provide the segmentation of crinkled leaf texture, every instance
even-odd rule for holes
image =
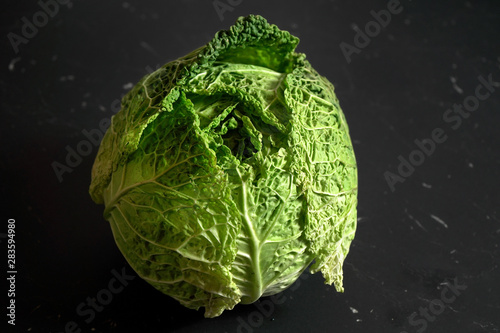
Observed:
[[[123,99],[121,111],[115,115],[101,145],[92,171],[91,196],[95,202],[105,204],[104,216],[110,223],[117,245],[135,271],[153,286],[191,309],[206,308],[205,317],[215,317],[239,303],[252,303],[260,297],[277,293],[290,286],[309,265],[312,272],[322,271],[327,284],[334,283],[338,291],[342,291],[342,266],[356,229],[357,179],[356,162],[346,122],[331,84],[314,70],[303,54],[293,52],[299,39],[269,23],[261,16],[241,17],[229,30],[218,32],[208,44],[144,77]]]

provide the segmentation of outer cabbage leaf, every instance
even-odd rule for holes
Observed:
[[[113,117],[111,126],[104,137],[93,168],[90,193],[94,201],[105,204],[104,216],[110,222],[116,242],[133,269],[156,288],[190,308],[206,307],[205,317],[213,317],[241,302],[250,304],[262,296],[275,294],[290,286],[310,264],[312,272],[321,271],[327,282],[342,291],[342,266],[356,229],[357,177],[356,164],[346,122],[331,84],[313,69],[303,54],[293,52],[299,39],[269,23],[260,16],[249,16],[238,20],[229,30],[218,32],[208,44],[144,77],[124,98],[121,111]]]

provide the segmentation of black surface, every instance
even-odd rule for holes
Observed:
[[[443,120],[448,109],[474,95],[480,76],[500,82],[500,3],[496,1],[401,1],[402,11],[347,62],[339,46],[342,42],[354,44],[355,26],[362,28],[373,19],[369,11],[386,9],[388,1],[221,1],[236,4],[220,18],[212,1],[85,1],[65,6],[15,53],[7,33],[21,34],[23,16],[31,20],[41,8],[36,2],[5,1],[1,14],[1,115],[2,233],[6,234],[8,218],[16,219],[17,269],[16,292],[17,332],[62,332],[70,321],[84,332],[469,332],[500,332],[499,242],[500,238],[499,194],[500,146],[500,84],[493,84],[491,93],[461,124]],[[183,55],[210,40],[215,31],[229,27],[238,16],[257,13],[302,39],[297,51],[306,53],[314,68],[333,82],[351,130],[359,167],[359,221],[357,234],[345,264],[345,294],[336,293],[319,275],[305,275],[293,287],[282,294],[278,305],[267,299],[257,305],[238,306],[215,319],[204,319],[202,311],[187,310],[135,277],[92,318],[78,313],[79,305],[107,289],[115,271],[135,276],[115,246],[108,223],[102,217],[103,207],[94,204],[87,193],[96,146],[59,182],[51,163],[65,163],[67,148],[74,149],[86,138],[82,131],[96,129],[116,111],[116,102],[131,84],[161,64]],[[406,159],[418,148],[413,140],[428,138],[439,127],[447,138],[392,192],[385,178],[386,170],[397,174],[399,155]],[[6,238],[2,235],[1,277],[6,275]],[[2,295],[2,324],[10,330],[4,313],[7,299]],[[453,300],[450,287],[456,281],[462,288]],[[0,293],[5,296],[8,289],[4,279]],[[428,318],[420,312],[428,309]],[[444,309],[438,306],[448,300]]]

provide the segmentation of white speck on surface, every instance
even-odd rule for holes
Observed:
[[[21,58],[19,57],[15,57],[17,58],[13,58],[10,62],[8,66],[9,71],[13,72],[15,68],[15,64],[21,60]]]
[[[442,225],[446,228],[448,228],[448,226],[443,220],[436,216],[432,214],[430,214],[430,217]]]
[[[450,251],[450,254],[454,254],[456,251],[456,249],[452,249],[454,250]]]
[[[455,77],[451,76],[450,75],[450,80],[455,91],[456,91],[460,94],[463,94],[463,89],[458,86],[456,82],[457,82],[457,79]]]
[[[422,186],[425,188],[431,189],[432,187],[432,185],[428,184],[424,182],[423,181]]]
[[[121,87],[126,90],[133,88],[131,87],[133,87],[133,83],[131,82],[129,82],[125,84]]]
[[[362,319],[356,319],[356,322],[362,322]]]
[[[106,110],[106,108],[102,105],[100,105],[98,106],[101,111],[105,112]]]
[[[474,167],[473,163],[468,162],[470,163],[468,163],[469,168],[473,168]]]
[[[351,312],[355,314],[359,312],[358,310],[352,307],[350,307],[350,310],[353,311]]]
[[[81,106],[82,108],[86,108],[87,104],[87,102],[86,101],[82,101]]]
[[[418,227],[427,232],[427,231],[423,225],[416,219],[410,214],[406,212],[407,216],[411,219],[410,220],[414,221],[417,225]]]

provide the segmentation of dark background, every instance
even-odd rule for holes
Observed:
[[[4,1],[1,13],[1,126],[0,160],[2,205],[1,276],[5,277],[7,219],[16,219],[17,271],[16,294],[18,332],[63,332],[70,321],[84,332],[500,332],[499,213],[500,84],[495,84],[491,95],[454,129],[442,118],[448,109],[474,95],[479,75],[500,82],[500,1],[401,1],[402,11],[347,62],[339,46],[342,42],[354,45],[355,27],[364,28],[373,18],[370,12],[386,9],[388,1],[290,1],[220,0],[231,7],[219,16],[213,1],[92,1],[74,0],[69,8],[66,4],[15,52],[7,34],[21,35],[25,17],[33,23],[33,16],[43,8],[36,1]],[[323,283],[323,276],[306,274],[273,305],[268,298],[256,305],[241,305],[215,319],[204,319],[202,311],[187,310],[136,277],[92,317],[78,314],[77,308],[106,289],[115,272],[136,276],[116,248],[108,223],[102,217],[103,206],[94,205],[89,196],[90,170],[97,151],[96,146],[58,180],[52,163],[66,164],[67,149],[76,149],[86,138],[82,131],[98,129],[101,121],[111,118],[122,95],[146,73],[208,42],[217,30],[228,28],[237,17],[256,13],[302,39],[297,51],[306,53],[314,68],[333,83],[350,127],[359,167],[358,231],[344,266],[345,293],[341,294]],[[391,191],[384,173],[398,173],[399,156],[406,159],[418,149],[413,140],[429,138],[434,129],[441,128],[447,137],[408,177]],[[454,299],[442,309],[443,296],[456,283],[462,288]],[[7,287],[2,277],[2,326],[7,320],[5,312]]]

